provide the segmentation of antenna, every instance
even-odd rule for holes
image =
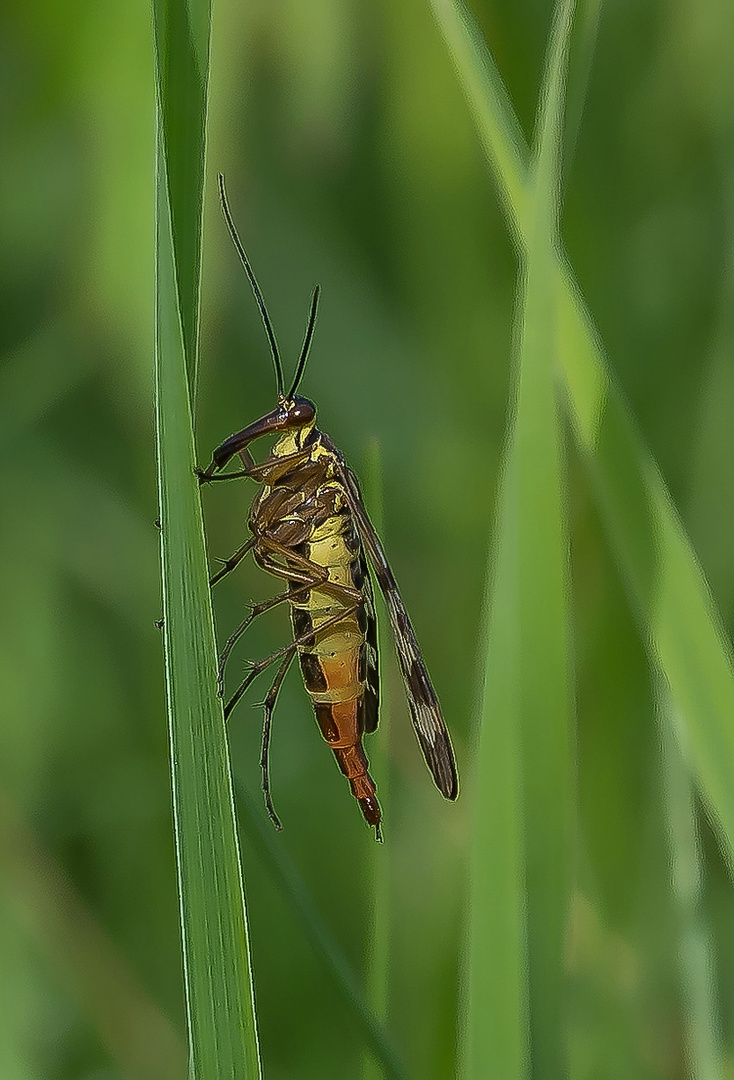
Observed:
[[[278,398],[283,398],[283,372],[277,343],[274,332],[261,291],[259,287],[252,268],[238,234],[228,206],[223,175],[219,173],[218,178],[220,199],[223,213],[233,241],[251,285],[259,308],[268,338],[276,372]],[[306,341],[310,342],[316,311],[312,311],[312,316]],[[304,342],[304,348],[307,348],[307,342]]]
[[[309,319],[293,383],[287,395],[287,400],[292,400],[295,393],[301,380],[313,335],[315,325],[320,292],[320,287],[318,284],[314,289],[311,300],[310,312]]]

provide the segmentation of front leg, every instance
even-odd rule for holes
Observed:
[[[194,470],[201,485],[219,480],[227,480],[242,477],[252,476],[257,465],[248,448],[237,451],[243,464],[243,469],[237,472],[218,476],[214,475],[218,470],[224,467],[234,454],[230,454],[224,459],[220,452],[226,443],[215,450],[210,465],[204,470],[198,467]]]
[[[217,450],[209,466],[204,470],[198,467],[194,470],[199,480],[200,485],[208,483],[245,477],[249,477],[259,483],[272,483],[278,480],[294,466],[303,463],[310,458],[310,450],[304,450],[280,457],[271,457],[263,463],[256,463],[248,449],[237,451],[245,467],[237,472],[218,475],[213,474],[224,465],[218,463]]]
[[[249,475],[250,470],[255,467],[255,461],[246,445],[250,442],[249,429],[245,430],[229,437],[214,450],[211,463],[205,470],[196,469],[201,484],[215,479],[214,474],[224,468],[231,459],[238,454],[244,467],[241,475]]]
[[[251,477],[250,470],[242,470],[237,472],[218,475],[210,475],[208,470],[204,470],[199,467],[195,467],[194,472],[198,479],[200,487],[207,483],[222,481],[227,481],[233,479],[247,477]]]

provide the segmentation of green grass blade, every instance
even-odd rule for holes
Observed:
[[[602,0],[579,0],[576,10],[575,20],[577,44],[574,53],[574,63],[569,74],[565,114],[562,188],[564,192],[571,172],[583,115],[601,18]]]
[[[657,465],[636,429],[623,398],[611,381],[599,338],[568,265],[559,253],[556,274],[562,364],[574,434],[588,468],[607,533],[653,666],[661,670],[671,689],[678,724],[684,729],[693,769],[730,862],[734,856],[734,658],[700,566]],[[528,175],[516,167],[523,157],[522,138],[508,98],[493,60],[474,23],[457,0],[432,0],[432,5],[478,125],[479,134],[497,178],[513,235],[522,249],[526,246],[529,226],[527,207]]]
[[[670,846],[672,886],[678,925],[678,955],[684,1014],[684,1036],[689,1075],[697,1080],[723,1080],[724,1074],[721,1055],[720,1028],[715,988],[715,956],[713,943],[704,910],[703,887],[703,863],[696,823],[696,815],[689,770],[684,754],[673,733],[675,726],[668,712],[671,707],[670,694],[660,680],[656,689],[662,747],[664,796]]]
[[[534,168],[531,227],[519,299],[519,366],[500,496],[499,545],[490,605],[490,629],[477,780],[477,841],[474,849],[469,944],[468,1032],[464,1075],[472,1079],[491,1075],[515,1078],[526,1076],[559,1078],[566,1074],[564,946],[570,878],[572,781],[571,716],[568,658],[568,550],[563,457],[555,394],[556,341],[555,248],[559,210],[562,113],[567,51],[573,3],[559,3],[550,42]]]
[[[458,0],[430,0],[437,23],[449,49],[476,125],[483,148],[498,178],[500,194],[514,236],[521,241],[520,226],[527,223],[530,154],[506,88],[492,57],[473,18],[463,3]]]
[[[198,248],[191,239],[200,235],[204,116],[195,94],[187,135],[181,133],[183,103],[170,100],[196,76],[205,88],[207,67],[192,69],[193,60],[198,58],[188,26],[188,11],[196,5],[173,1],[156,6],[156,29],[158,89],[156,400],[166,671],[174,811],[191,1076],[199,1080],[254,1080],[261,1075],[246,920],[226,737],[221,703],[216,696],[214,637],[200,501],[194,471],[194,448],[187,368],[193,369],[198,317]],[[208,7],[199,7],[199,29],[208,23]]]
[[[555,269],[560,193],[560,158],[563,135],[563,106],[568,47],[574,0],[558,0],[549,44],[546,76],[541,91],[540,135],[536,161],[522,308],[519,384],[515,438],[518,458],[519,626],[519,688],[525,835],[525,863],[530,1042],[533,1078],[560,1078],[566,1074],[564,953],[571,871],[573,760],[571,746],[572,704],[569,683],[568,628],[568,532],[565,510],[565,473],[555,389],[558,345]]]
[[[518,554],[517,455],[508,448],[499,484],[495,556],[488,596],[488,649],[483,675],[485,681],[480,718],[481,725],[476,768],[475,820],[470,868],[469,918],[466,953],[468,962],[465,1005],[463,1011],[465,1027],[460,1039],[461,1076],[466,1080],[497,1075],[509,1080],[524,1080],[529,1076],[527,1052],[527,994],[522,781],[520,757],[519,644],[519,615],[517,602]]]
[[[165,177],[172,225],[175,277],[185,353],[192,394],[195,388],[200,289],[201,245],[208,63],[211,11],[210,0],[156,0],[153,7],[159,118],[167,167]]]

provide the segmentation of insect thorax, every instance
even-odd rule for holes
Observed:
[[[284,457],[298,452],[303,449],[305,444],[309,437],[315,429],[315,419],[309,423],[294,429],[286,431],[278,438],[271,451],[272,455],[278,457]]]

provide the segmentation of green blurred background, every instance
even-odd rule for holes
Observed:
[[[141,0],[119,5],[6,1],[0,16],[0,440],[0,1080],[116,1080],[183,1075],[184,1020],[161,641],[152,398],[154,84],[149,9]],[[323,285],[321,314],[303,391],[320,405],[320,421],[359,472],[377,439],[383,465],[385,540],[455,739],[464,793],[454,807],[440,800],[420,759],[394,671],[388,672],[390,783],[386,843],[377,855],[388,868],[391,892],[389,1030],[409,1075],[444,1080],[454,1071],[480,628],[494,494],[506,415],[517,263],[462,95],[426,3],[330,0],[236,3],[218,0],[214,8],[197,436],[201,463],[224,437],[273,406],[275,381],[258,313],[218,212],[215,176],[226,173],[232,209],[259,277],[287,364],[297,357],[312,284]],[[734,91],[730,74],[734,11],[728,0],[609,5],[602,13],[586,91],[596,5],[580,5],[571,58],[564,237],[618,380],[672,490],[728,626],[734,617],[734,424]],[[569,934],[572,1075],[579,1080],[674,1080],[687,1076],[658,743],[647,664],[581,468],[570,447],[569,476],[578,721],[578,869]],[[280,697],[272,748],[272,785],[285,830],[276,841],[299,869],[329,927],[361,976],[370,952],[373,842],[318,732],[295,670]],[[251,839],[246,817],[242,843],[261,1038],[267,1079],[359,1077],[363,1032],[321,957],[312,950]],[[551,10],[549,2],[485,3],[472,4],[529,136]],[[734,1037],[734,904],[713,836],[702,817],[706,908],[715,944],[714,982],[727,1048]],[[205,492],[210,552],[226,556],[241,543],[250,491],[235,483]],[[221,587],[215,606],[220,637],[237,625],[246,602],[273,593],[273,584],[250,564]],[[244,704],[231,724],[236,779],[258,798],[260,714]],[[288,619],[278,611],[254,628],[239,656],[255,658],[284,643]],[[386,788],[388,767],[380,757],[374,773]]]

